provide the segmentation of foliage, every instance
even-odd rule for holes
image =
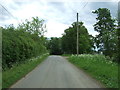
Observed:
[[[48,45],[47,46],[50,51],[50,54],[58,55],[62,54],[61,40],[61,38],[53,37],[48,41]]]
[[[0,27],[0,89],[2,89],[2,27]]]
[[[71,54],[75,54],[76,52],[76,45],[77,37],[76,39],[77,35],[76,23],[75,21],[72,25],[72,27],[70,27],[64,31],[64,33],[62,37],[62,48],[64,52],[64,53]],[[87,30],[83,24],[83,22],[79,22],[78,24],[79,30],[79,52],[80,54],[85,53],[92,53],[92,49],[94,45],[92,41],[91,35],[89,35]]]
[[[117,30],[115,28],[115,21],[116,20],[112,19],[110,12],[111,11],[106,8],[99,8],[99,9],[94,11],[94,12],[92,13],[97,14],[97,22],[94,26],[95,31],[96,31],[100,34],[96,35],[96,43],[97,47],[99,50],[99,52],[103,52],[103,54],[104,54],[111,57],[116,56],[117,48],[117,33],[116,35]]]
[[[45,59],[48,55],[49,54],[44,54],[35,58],[29,59],[29,60],[24,62],[23,64],[23,62],[17,66],[16,64],[12,69],[9,69],[5,71],[3,71],[2,76],[3,74],[2,81],[2,88],[8,88],[13,84],[23,77],[31,71],[44,60],[45,60]]]
[[[24,27],[28,25],[26,24],[22,26],[22,23],[17,29],[13,26],[10,26],[6,28],[3,28],[2,30],[3,34],[3,38],[2,45],[3,43],[2,51],[3,55],[2,56],[2,67],[4,71],[6,68],[10,68],[13,67],[14,64],[19,64],[24,61],[30,58],[35,57],[41,54],[42,56],[42,54],[47,52],[46,47],[44,45],[45,40],[44,39],[43,35],[40,36],[39,33],[41,33],[41,31],[36,31],[36,26],[37,26],[39,22],[40,23],[38,19],[39,18],[35,18],[29,23],[34,23],[32,27],[32,31],[30,31],[28,32],[29,29],[27,29]],[[36,23],[35,24],[36,19],[38,23]],[[31,26],[30,26],[26,28],[31,28]],[[31,33],[34,31],[36,33]]]
[[[36,17],[37,18],[33,17],[31,22],[26,19],[25,22],[19,25],[18,29],[19,29],[23,28],[21,29],[32,34],[36,34],[38,36],[44,36],[44,34],[46,31],[46,25],[44,24],[44,20],[40,20],[38,19],[40,18]]]
[[[118,42],[118,60],[120,60],[120,6],[120,2],[118,2],[118,10],[117,23],[117,30]],[[120,61],[118,62],[120,65]]]
[[[90,73],[91,77],[92,76],[104,84],[106,84],[104,85],[108,88],[118,88],[118,64],[111,61],[112,60],[106,60],[109,59],[102,55],[93,55],[87,54],[89,55],[85,54],[82,54],[78,56],[74,55],[73,55],[69,57],[69,61],[74,64],[78,67],[81,68]]]

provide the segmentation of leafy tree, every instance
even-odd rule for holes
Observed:
[[[32,21],[31,22],[26,19],[25,22],[25,23],[20,24],[18,28],[22,28],[22,30],[24,30],[32,34],[37,34],[35,35],[42,37],[40,36],[44,36],[44,34],[46,31],[46,25],[44,24],[44,20],[39,20],[39,18],[37,17],[32,17]]]
[[[1,67],[2,55],[2,27],[0,27],[0,65]]]
[[[16,27],[10,25],[9,27],[3,28],[2,29],[3,35],[2,39],[3,37],[2,43],[3,47],[2,48],[2,67],[4,71],[6,68],[10,68],[14,66],[14,64],[18,64],[19,65],[20,63],[25,61],[33,57],[35,57],[43,54],[47,52],[45,45],[45,39],[43,35],[41,34],[40,36],[41,31],[40,31],[36,33],[36,29],[35,29],[38,24],[39,23],[34,23],[33,26],[26,25],[28,24],[21,24],[18,28],[14,28]],[[34,20],[29,23],[37,22],[35,20],[37,19],[32,19]],[[31,27],[32,27],[32,30],[33,31],[28,31]],[[30,27],[27,27],[26,29],[26,26],[28,26]],[[40,24],[39,20],[38,21]],[[34,34],[33,32],[34,30]]]
[[[97,22],[94,26],[95,31],[96,31],[100,34],[96,35],[96,43],[97,47],[101,53],[102,51],[103,53],[104,54],[108,56],[112,57],[114,51],[115,53],[116,51],[117,41],[116,43],[117,37],[115,27],[115,21],[116,20],[112,19],[110,12],[111,11],[106,8],[100,8],[96,10],[92,13],[97,14]]]
[[[76,45],[77,37],[76,39],[77,35],[77,28],[76,27],[77,23],[75,21],[72,25],[72,27],[70,27],[64,31],[64,33],[62,37],[62,46],[64,53],[75,54],[76,54]],[[78,24],[79,30],[79,52],[80,54],[85,53],[91,53],[92,51],[92,49],[93,43],[91,39],[93,38],[89,38],[92,36],[89,35],[87,30],[83,24],[83,22],[79,22]]]
[[[118,54],[117,58],[118,58],[120,64],[120,2],[118,2],[118,18],[117,16],[118,22],[117,34],[118,38],[118,48],[117,46],[118,50]]]
[[[50,49],[50,54],[52,54],[57,55],[62,54],[61,42],[61,38],[53,37],[49,40],[48,47],[49,51]]]

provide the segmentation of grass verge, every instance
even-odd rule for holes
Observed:
[[[77,67],[81,68],[90,74],[90,75],[98,80],[106,86],[106,88],[118,88],[118,64],[113,62],[109,60],[107,60],[107,58],[105,56],[101,55],[81,55],[77,56],[73,55],[68,58],[70,62],[77,66]]]
[[[20,64],[20,65],[17,66],[17,65],[12,68],[13,69],[9,69],[7,70],[2,72],[2,77],[3,75],[2,80],[2,88],[8,88],[13,84],[19,80],[31,71],[44,60],[45,60],[45,59],[48,55],[49,54],[45,54],[36,58],[30,59],[30,60]]]

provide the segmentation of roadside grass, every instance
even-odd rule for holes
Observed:
[[[105,56],[101,55],[94,55],[82,54],[84,55],[75,56],[77,55],[72,55],[69,57],[69,61],[74,64],[79,68],[81,68],[90,74],[90,75],[98,80],[105,85],[106,88],[118,88],[118,64],[113,62],[109,60],[107,60],[107,58]]]
[[[17,66],[17,65],[12,68],[13,69],[9,69],[7,70],[2,72],[2,88],[8,88],[23,77],[31,71],[44,60],[45,60],[45,59],[48,55],[49,54],[45,54],[41,56],[36,57],[38,58],[33,58],[28,61],[25,62],[20,64],[20,65]]]

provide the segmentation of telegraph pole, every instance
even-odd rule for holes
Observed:
[[[79,36],[78,27],[78,12],[77,15],[77,45],[76,43],[77,47],[77,57],[79,53],[79,41],[78,36],[79,38],[78,34]]]

